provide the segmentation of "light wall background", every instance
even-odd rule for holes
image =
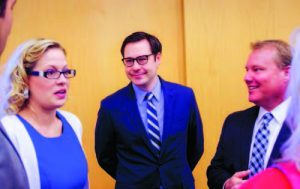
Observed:
[[[70,67],[77,69],[78,74],[71,82],[70,92],[68,102],[63,108],[76,114],[82,121],[84,130],[83,137],[83,144],[88,159],[90,184],[92,189],[108,189],[114,187],[114,181],[98,166],[94,153],[94,132],[100,100],[128,83],[121,60],[120,47],[123,39],[132,32],[143,30],[156,35],[161,41],[163,45],[163,60],[158,72],[164,79],[186,85],[193,88],[195,92],[203,121],[205,140],[205,152],[193,173],[195,178],[196,188],[207,188],[205,171],[215,151],[224,119],[229,113],[249,107],[251,104],[247,102],[247,91],[243,82],[244,66],[249,52],[249,45],[252,41],[275,38],[287,40],[292,30],[300,25],[300,1],[294,0],[152,0],[18,0],[14,12],[14,23],[7,47],[0,61],[4,62],[18,45],[28,39],[39,37],[51,38],[61,42],[67,50]]]

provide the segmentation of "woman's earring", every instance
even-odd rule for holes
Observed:
[[[25,88],[23,92],[24,98],[27,99],[29,98],[29,92],[28,88]]]

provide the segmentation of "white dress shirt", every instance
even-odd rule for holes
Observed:
[[[290,98],[288,98],[280,104],[274,109],[270,112],[273,116],[273,119],[270,121],[268,129],[270,130],[269,141],[264,159],[264,168],[266,168],[271,155],[271,153],[275,144],[277,138],[284,122],[286,118],[287,112],[290,102]],[[258,116],[256,120],[253,132],[252,138],[251,147],[249,155],[249,163],[250,165],[250,160],[253,148],[253,145],[255,140],[255,136],[258,131],[258,130],[262,123],[262,118],[268,111],[261,107],[260,107]]]

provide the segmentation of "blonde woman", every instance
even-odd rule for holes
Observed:
[[[29,182],[30,188],[34,189],[45,188],[65,189],[88,188],[88,173],[87,162],[81,144],[81,139],[82,131],[81,124],[77,117],[71,113],[59,109],[66,103],[69,86],[69,79],[75,77],[76,71],[69,68],[66,59],[66,51],[58,42],[46,39],[34,39],[25,43],[18,48],[7,65],[7,69],[3,77],[7,74],[6,82],[3,82],[3,91],[9,95],[3,95],[1,108],[7,113],[1,120],[5,130],[19,153],[24,165]]]

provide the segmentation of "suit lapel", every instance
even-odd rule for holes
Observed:
[[[164,123],[162,139],[161,152],[162,155],[167,145],[166,142],[165,142],[168,137],[169,134],[172,129],[173,124],[172,123],[172,117],[175,106],[174,105],[174,99],[173,88],[168,85],[168,83],[161,79],[163,93],[164,99]]]
[[[240,128],[240,143],[241,141],[240,150],[241,154],[240,155],[241,167],[242,165],[241,170],[247,170],[248,168],[250,151],[251,147],[251,143],[252,139],[253,131],[256,119],[258,115],[259,109],[258,107],[254,107],[248,114],[245,114],[243,120],[244,120],[242,124],[243,124]]]
[[[283,144],[290,136],[291,134],[291,132],[286,122],[284,122],[277,138],[274,146],[270,157],[268,163],[267,167],[268,166],[272,165],[273,161],[281,157],[281,151],[280,151]]]

